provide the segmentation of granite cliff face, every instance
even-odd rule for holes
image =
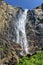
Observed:
[[[32,50],[32,54],[33,53],[43,48],[43,3],[42,5],[28,12],[27,20],[28,20],[27,24],[26,25],[26,29],[27,37],[30,49],[31,52]]]
[[[15,65],[13,64],[17,65],[16,64],[18,61],[19,57],[18,57],[20,52],[23,51],[23,52],[25,56],[26,53],[24,52],[25,48],[24,49],[25,46],[24,45],[25,43],[23,42],[26,42],[22,40],[23,44],[24,43],[21,47],[21,40],[18,41],[20,42],[17,42],[17,39],[21,39],[22,39],[22,38],[25,40],[27,39],[28,45],[28,50],[30,55],[31,53],[31,55],[40,50],[41,49],[43,49],[43,4],[40,6],[39,6],[36,8],[32,10],[28,10],[26,16],[27,14],[26,19],[23,14],[24,11],[26,11],[21,8],[17,7],[13,7],[7,4],[3,1],[1,2],[0,3],[1,3],[0,6],[0,64],[3,65],[3,64],[8,65]],[[24,38],[25,36],[21,36],[23,37],[21,38],[22,37],[18,38],[17,38],[17,34],[19,35],[22,35],[22,32],[20,31],[19,30],[19,34],[16,32],[18,32],[17,30],[21,27],[21,25],[18,29],[17,24],[19,27],[18,23],[15,23],[19,21],[19,23],[21,18],[23,23],[23,21],[24,21],[22,17],[22,14],[25,19],[26,24],[25,25],[25,30],[26,34],[26,38]],[[23,49],[22,47],[23,45]]]
[[[18,54],[22,49],[20,45],[15,42],[12,42],[12,39],[11,34],[13,34],[11,30],[11,26],[9,29],[10,23],[11,22],[13,17],[13,12],[15,14],[19,9],[20,8],[15,8],[9,5],[2,1],[3,2],[0,2],[1,3],[0,6],[0,65],[4,65],[2,64],[7,65],[17,65],[18,61],[19,62],[18,58],[19,60]]]
[[[32,54],[33,53],[43,48],[43,3],[42,5],[28,12],[27,19],[28,21],[26,25],[26,29],[27,37],[30,49],[31,52],[32,50]]]

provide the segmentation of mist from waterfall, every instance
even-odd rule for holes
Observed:
[[[21,14],[19,17],[17,22],[16,23],[17,28],[16,29],[16,37],[17,35],[16,39],[17,37],[16,41],[18,44],[19,42],[23,50],[21,53],[22,55],[25,51],[26,54],[28,54],[28,42],[27,41],[25,28],[27,15],[28,9],[25,9]]]

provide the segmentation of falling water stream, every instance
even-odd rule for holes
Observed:
[[[20,15],[19,18],[17,22],[18,22],[16,31],[17,39],[16,41],[18,44],[19,42],[23,50],[20,54],[23,55],[24,51],[27,55],[28,53],[28,42],[27,41],[25,28],[27,15],[28,9],[26,9],[22,12],[24,13],[21,13],[21,17]]]

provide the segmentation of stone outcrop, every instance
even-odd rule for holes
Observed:
[[[19,46],[19,42],[17,45],[17,43],[12,41],[12,40],[14,36],[14,32],[13,29],[14,31],[13,25],[13,21],[12,23],[13,19],[15,22],[16,18],[18,21],[18,17],[19,13],[22,13],[20,12],[25,11],[21,8],[17,7],[13,7],[10,5],[9,5],[3,1],[1,2],[0,3],[1,3],[0,6],[0,65],[4,65],[2,64],[7,65],[17,65],[15,64],[20,61],[17,59],[19,59],[18,55],[19,57],[19,51],[20,53],[22,49],[20,45]],[[39,6],[36,8],[32,10],[28,10],[27,18],[26,22],[27,20],[26,27],[26,33],[29,46],[29,50],[30,54],[32,54],[38,51],[43,48],[43,4],[40,6]],[[16,15],[16,16],[15,17],[15,15]]]

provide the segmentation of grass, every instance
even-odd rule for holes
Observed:
[[[28,57],[24,57],[20,58],[19,63],[18,65],[43,65],[43,51],[41,51],[36,54],[32,56]]]

